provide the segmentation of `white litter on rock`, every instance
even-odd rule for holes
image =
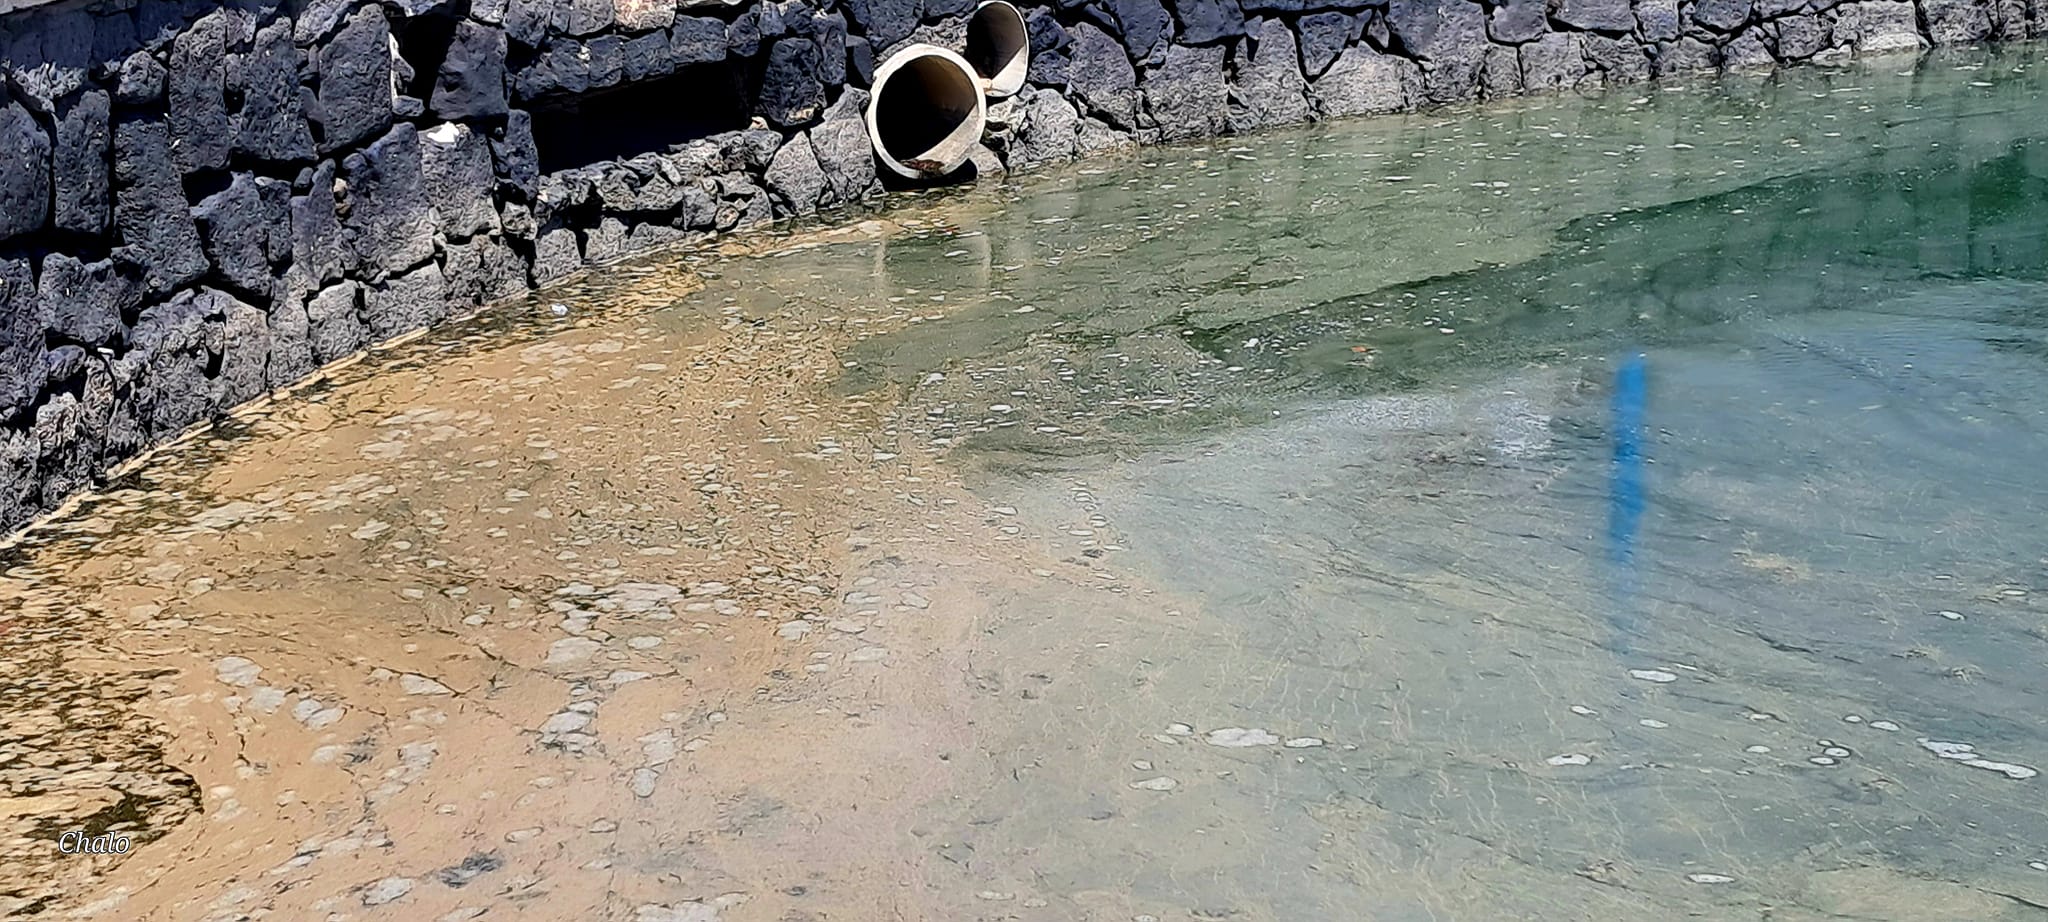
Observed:
[[[1552,766],[1581,766],[1590,764],[1593,759],[1590,755],[1575,752],[1556,755],[1546,758],[1546,763]]]
[[[1734,878],[1727,875],[1711,873],[1695,873],[1686,875],[1688,880],[1697,884],[1724,884],[1733,882]]]
[[[1675,674],[1664,670],[1648,669],[1632,669],[1627,672],[1630,676],[1639,680],[1661,684],[1673,682],[1678,678]]]
[[[1161,776],[1134,782],[1128,785],[1134,789],[1159,792],[1170,791],[1178,787],[1178,781],[1169,777]]]

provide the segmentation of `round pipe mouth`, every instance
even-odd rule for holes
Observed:
[[[882,164],[902,177],[928,179],[950,174],[966,162],[985,129],[985,100],[974,71],[964,58],[949,50],[928,44],[914,44],[891,56],[876,72],[865,118],[871,142]]]
[[[1030,38],[1025,18],[1015,6],[1004,0],[986,0],[976,7],[968,22],[965,56],[981,79],[985,92],[992,97],[1006,97],[1020,91],[1026,80],[1030,54]]]

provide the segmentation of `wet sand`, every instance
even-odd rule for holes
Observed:
[[[935,915],[912,809],[974,778],[973,732],[954,699],[969,693],[975,669],[963,643],[980,602],[947,569],[1024,553],[992,543],[997,520],[932,465],[929,448],[873,440],[874,408],[858,401],[817,402],[853,329],[827,321],[768,329],[706,309],[683,337],[649,325],[614,285],[679,297],[702,284],[684,269],[642,268],[508,311],[570,307],[569,321],[491,318],[375,355],[324,385],[159,455],[120,489],[34,535],[1,585],[17,636],[5,720],[46,756],[8,765],[8,909],[124,919],[315,918],[330,913],[394,918],[693,919],[728,910],[746,918],[929,918]],[[137,846],[128,857],[54,856],[51,829],[124,832]]]

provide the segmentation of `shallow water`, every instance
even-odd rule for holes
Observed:
[[[80,651],[186,657],[151,709],[168,762],[201,781],[205,813],[63,896],[154,919],[342,909],[366,918],[821,918],[1556,920],[1606,918],[1990,920],[2048,915],[2048,528],[2048,72],[2024,49],[1529,101],[1143,152],[901,208],[868,225],[633,266],[406,352],[160,465],[157,474],[50,527],[10,574],[10,597],[129,615],[120,637],[65,621]],[[347,703],[338,731],[263,715],[230,653],[251,659],[288,699]],[[192,737],[229,718],[246,754],[209,768]],[[346,779],[292,761],[347,746]],[[143,870],[167,867],[188,896],[138,890]],[[386,688],[405,673],[437,676],[442,693]],[[471,800],[526,788],[509,813]]]

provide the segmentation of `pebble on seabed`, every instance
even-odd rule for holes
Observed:
[[[1942,759],[1956,761],[1967,766],[2001,773],[2014,780],[2028,780],[2038,776],[2038,771],[2032,767],[1987,759],[1976,752],[1974,744],[1919,738],[1919,744]]]
[[[1205,738],[1210,745],[1228,748],[1244,748],[1273,745],[1281,742],[1280,738],[1264,729],[1227,727],[1210,731]]]
[[[1177,780],[1162,776],[1133,782],[1129,786],[1134,789],[1161,792],[1174,790],[1178,785]]]

